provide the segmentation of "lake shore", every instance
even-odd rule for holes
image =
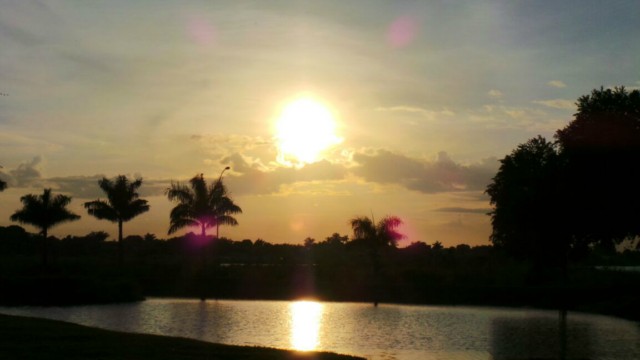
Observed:
[[[156,360],[197,359],[248,359],[259,360],[266,359],[299,360],[356,360],[360,357],[323,352],[300,352],[270,348],[226,345],[209,343],[191,339],[153,335],[125,333],[94,328],[53,320],[4,315],[0,315],[0,358],[13,359],[89,359],[152,359]]]

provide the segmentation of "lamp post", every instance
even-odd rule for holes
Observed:
[[[227,166],[221,171],[218,181],[219,184],[221,181],[221,179],[225,171],[230,170],[230,168],[231,167]]]
[[[217,185],[220,186],[221,190],[223,189],[223,185],[221,181],[221,179],[225,171],[230,170],[230,168],[231,167],[227,166],[221,171],[219,178],[217,182]],[[219,228],[218,215],[220,214],[216,214],[216,240],[220,239],[219,238]]]

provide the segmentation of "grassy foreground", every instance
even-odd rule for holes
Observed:
[[[168,360],[195,359],[246,359],[327,360],[362,359],[357,357],[329,353],[299,352],[267,348],[234,346],[209,343],[190,339],[140,334],[131,334],[99,329],[58,321],[14,316],[0,315],[0,358],[5,359],[138,359]]]

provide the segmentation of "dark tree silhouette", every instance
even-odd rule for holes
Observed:
[[[5,190],[7,187],[7,183],[1,179],[0,180],[0,192]],[[1,164],[0,167],[1,168],[2,168]]]
[[[20,223],[33,225],[41,230],[42,238],[42,263],[43,267],[47,267],[48,263],[48,230],[58,224],[80,219],[80,217],[66,209],[72,198],[61,194],[53,196],[50,189],[44,189],[43,195],[37,195],[29,194],[21,197],[20,199],[23,205],[22,209],[16,211],[10,218],[12,221],[16,221]]]
[[[561,179],[563,162],[556,145],[539,136],[519,146],[502,160],[499,170],[486,190],[494,207],[490,213],[493,229],[491,240],[493,244],[522,259],[530,259],[537,263],[561,265],[565,259],[569,238],[567,224],[563,222],[564,201],[562,195],[562,184]]]
[[[218,239],[219,224],[235,226],[239,222],[231,215],[243,212],[241,208],[235,204],[229,196],[220,176],[217,181],[208,186],[202,174],[190,179],[190,187],[179,183],[173,184],[165,191],[169,200],[179,202],[170,212],[170,227],[168,233],[171,234],[184,227],[195,226],[200,227],[201,246],[206,245],[206,229],[216,226],[216,239]],[[205,282],[206,254],[203,248],[202,252],[201,279],[200,297],[203,302],[206,298]]]
[[[179,183],[173,184],[166,190],[166,194],[169,200],[179,202],[171,211],[170,216],[170,227],[168,233],[171,234],[182,228],[192,226],[196,226],[200,227],[202,239],[206,239],[206,229],[216,226],[216,238],[217,238],[219,225],[225,225],[236,226],[239,222],[231,215],[242,213],[242,209],[237,205],[233,201],[229,196],[225,186],[220,178],[215,182],[208,186],[202,174],[196,176],[189,181],[190,187]]]
[[[640,177],[640,91],[636,90],[629,92],[623,86],[612,89],[594,89],[591,94],[580,97],[577,102],[578,110],[573,121],[555,134],[563,156],[567,161],[566,177],[568,201],[572,204],[572,211],[566,214],[565,221],[570,223],[576,237],[586,243],[599,243],[608,247],[625,239],[640,235],[640,187],[637,182]]]
[[[354,237],[354,242],[362,243],[368,250],[371,258],[374,281],[376,284],[374,291],[374,305],[377,306],[379,299],[379,290],[377,284],[380,280],[381,266],[381,253],[387,249],[397,247],[397,242],[405,237],[405,236],[396,230],[403,223],[400,218],[393,216],[387,216],[381,220],[376,224],[373,219],[366,217],[357,217],[350,220],[350,224],[352,228]]]
[[[118,264],[122,266],[124,253],[123,244],[123,223],[131,220],[135,217],[150,210],[146,200],[140,199],[137,191],[142,184],[142,179],[138,178],[131,182],[125,175],[119,175],[112,180],[105,178],[99,180],[98,184],[107,196],[107,202],[100,199],[84,203],[84,206],[88,213],[98,219],[111,221],[118,223]]]

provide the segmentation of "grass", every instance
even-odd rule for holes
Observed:
[[[102,360],[121,359],[185,360],[198,359],[239,359],[260,360],[264,359],[301,360],[334,360],[363,359],[356,357],[324,352],[300,352],[259,347],[234,346],[209,343],[190,339],[153,335],[125,333],[93,328],[59,321],[15,316],[0,315],[0,359],[98,359]]]

